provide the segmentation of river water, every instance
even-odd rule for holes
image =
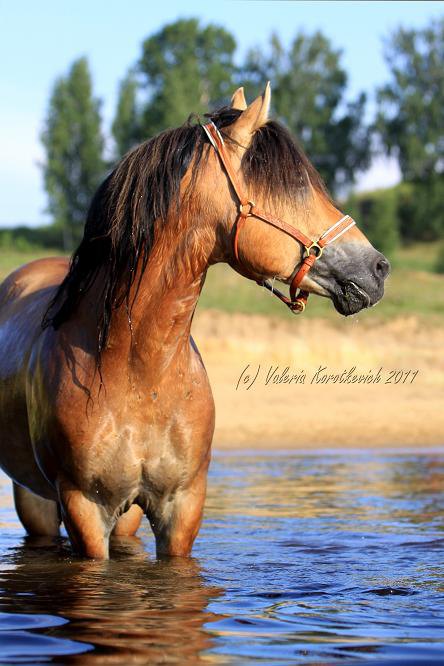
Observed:
[[[153,555],[153,540],[145,523],[139,538],[115,540],[110,562],[83,561],[72,556],[66,539],[26,539],[12,506],[9,480],[0,477],[0,663],[113,664],[201,663],[220,664],[303,664],[366,663],[384,665],[444,663],[444,453],[432,450],[423,453],[407,452],[232,453],[213,456],[205,519],[191,560],[156,561]]]

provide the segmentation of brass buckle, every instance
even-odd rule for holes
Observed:
[[[248,217],[252,215],[251,211],[255,205],[254,201],[248,200],[245,204],[239,203],[238,210],[240,215],[244,217]],[[247,213],[244,212],[243,208],[249,205],[249,209]]]
[[[301,299],[297,298],[290,304],[290,308],[294,315],[295,314],[302,314],[306,307],[306,303]]]
[[[319,243],[315,241],[310,246],[305,248],[305,250],[304,255],[306,259],[311,254],[311,250],[315,250],[315,255],[318,260],[321,256],[322,256],[324,248],[323,247],[319,245]]]

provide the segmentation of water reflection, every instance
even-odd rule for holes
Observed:
[[[444,573],[439,567],[443,560],[444,538],[444,456],[440,451],[424,455],[370,452],[296,455],[221,456],[214,467],[208,506],[210,517],[205,526],[219,547],[228,540],[236,553],[235,562],[231,567],[223,557],[212,563],[225,573],[211,578],[229,589],[222,599],[209,606],[226,616],[209,628],[218,642],[211,652],[273,663],[319,664],[375,658],[378,666],[387,663],[405,664],[407,659],[420,664],[442,663],[444,652]],[[236,576],[236,568],[244,573],[243,577]]]
[[[350,452],[290,454],[273,452],[269,454],[227,454],[215,456],[211,469],[205,520],[191,560],[157,561],[152,558],[153,546],[145,527],[138,539],[114,540],[110,562],[92,562],[73,559],[66,540],[24,540],[11,506],[9,484],[0,489],[0,663],[51,661],[57,663],[102,664],[191,663],[241,664],[253,662],[271,664],[307,664],[360,663],[365,659],[377,664],[444,663],[444,575],[442,567],[444,547],[444,454],[436,450],[425,453]]]
[[[0,610],[9,621],[15,616],[14,635],[0,631],[3,657],[33,654],[34,658],[60,654],[78,656],[64,657],[64,663],[98,664],[125,663],[140,664],[166,662],[200,661],[199,655],[214,643],[202,625],[219,618],[205,610],[210,599],[218,596],[219,590],[205,583],[196,560],[157,561],[148,559],[143,542],[136,538],[114,539],[112,560],[107,562],[87,561],[72,558],[65,540],[26,538],[23,544],[11,549],[3,563],[0,579]],[[21,630],[45,628],[44,634],[26,633]],[[30,618],[40,618],[33,627]]]
[[[219,458],[212,470],[217,482],[211,485],[207,506],[211,513],[220,515],[245,514],[266,518],[276,517],[313,518],[323,518],[331,516],[348,524],[349,519],[363,523],[389,517],[416,523],[424,525],[437,519],[436,525],[443,529],[442,508],[444,484],[444,459],[441,453],[415,456],[371,453],[333,454],[328,452],[308,455],[283,455],[276,452],[271,455],[258,455],[249,457],[224,455]],[[382,528],[390,530],[390,524],[383,520]]]

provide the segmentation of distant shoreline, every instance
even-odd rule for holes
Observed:
[[[342,443],[330,444],[314,443],[309,445],[297,442],[284,442],[262,441],[240,443],[224,441],[218,441],[214,439],[212,449],[216,455],[229,453],[242,455],[269,454],[283,455],[297,452],[304,455],[317,454],[333,455],[340,453],[356,455],[372,451],[397,454],[444,454],[444,440],[439,444],[424,444],[406,445],[402,443],[387,443],[379,442],[360,445],[353,443],[348,444]]]
[[[231,444],[230,446],[218,445],[214,441],[212,451],[213,456],[218,458],[229,457],[257,456],[268,457],[285,457],[289,455],[312,456],[335,456],[339,455],[364,456],[374,453],[377,454],[382,452],[386,455],[404,456],[415,455],[433,455],[444,456],[444,440],[441,445],[405,446],[400,446],[381,445],[362,447],[352,446],[348,447],[339,445],[337,446],[314,446],[311,448],[301,446],[293,447],[282,447],[278,444],[270,443],[255,447],[251,446]]]

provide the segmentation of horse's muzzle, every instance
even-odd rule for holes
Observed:
[[[375,305],[382,297],[384,293],[384,282],[390,271],[390,265],[385,256],[376,250],[370,245],[366,246],[356,243],[344,243],[335,247],[330,247],[324,254],[323,260],[319,261],[313,271],[313,280],[327,291],[337,311],[341,314],[346,316],[354,314],[365,308]]]

